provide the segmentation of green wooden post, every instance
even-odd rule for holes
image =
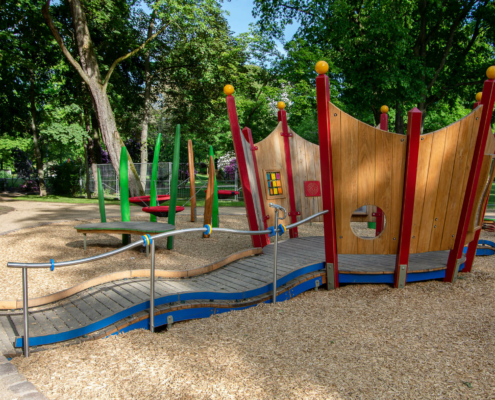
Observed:
[[[215,176],[214,183],[213,203],[212,218],[212,227],[219,227],[218,218],[219,210],[218,189],[217,184],[216,173],[213,175]],[[209,156],[213,157],[213,160],[215,160],[214,152],[212,146],[210,146],[209,151]]]
[[[180,157],[180,125],[177,125],[176,130],[174,146],[174,153],[172,171],[172,175],[170,191],[170,202],[168,218],[168,223],[175,226],[175,219],[177,199],[178,181],[178,176]],[[167,243],[167,249],[173,249],[174,238],[169,236]]]
[[[157,196],[157,191],[156,184],[158,172],[158,168],[159,154],[161,142],[161,133],[159,133],[155,147],[153,161],[151,179],[150,206],[153,207],[158,205],[156,200]],[[150,214],[150,222],[157,222],[157,218],[154,214]]]
[[[128,161],[127,150],[125,146],[122,146],[121,150],[120,163],[119,175],[120,189],[120,195],[121,217],[122,221],[126,222],[130,221],[129,189],[128,188]],[[122,239],[123,245],[130,243],[130,235],[126,234],[123,234]]]
[[[104,199],[104,194],[102,182],[101,178],[101,174],[99,169],[97,169],[97,177],[98,183],[97,181],[98,189],[98,196],[99,208],[101,220],[102,223],[106,222],[106,217]]]

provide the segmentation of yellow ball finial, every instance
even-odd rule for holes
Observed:
[[[488,78],[489,79],[495,79],[495,66],[491,66],[487,69],[486,74]]]
[[[316,72],[321,75],[321,74],[325,74],[328,71],[329,67],[328,63],[324,61],[320,61],[316,63],[315,68]]]
[[[283,101],[279,101],[277,104],[277,108],[280,110],[281,110],[285,109],[285,105],[286,106],[284,102]]]
[[[389,107],[386,105],[382,105],[380,109],[381,113],[384,113],[385,114],[389,112]]]
[[[482,97],[482,92],[479,92],[477,93],[475,98],[477,102],[480,102]]]
[[[223,90],[226,95],[228,96],[233,94],[235,90],[233,86],[229,84],[228,84],[226,85],[225,85]]]

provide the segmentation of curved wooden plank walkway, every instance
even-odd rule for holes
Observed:
[[[101,284],[83,291],[56,303],[30,308],[30,346],[41,346],[78,338],[88,340],[134,329],[149,327],[149,279],[135,278]],[[213,314],[250,307],[262,302],[271,302],[273,271],[273,244],[264,248],[263,254],[239,260],[206,274],[184,279],[156,279],[156,309],[155,326],[167,324],[167,317],[172,316],[175,322],[189,319],[207,317]],[[283,301],[326,283],[326,274],[324,268],[324,254],[323,237],[309,237],[283,241],[279,244],[278,267],[278,300]],[[395,262],[395,255],[339,255],[340,279],[342,283],[373,282],[392,282]],[[442,278],[449,252],[443,251],[410,255],[408,281]],[[13,352],[12,344],[15,340],[15,347],[22,347],[23,323],[22,310],[0,313],[0,349],[5,355]]]

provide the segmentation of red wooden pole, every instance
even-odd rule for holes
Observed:
[[[280,101],[277,105],[279,109],[278,114],[278,120],[282,122],[282,134],[284,142],[285,156],[286,162],[287,174],[289,201],[290,209],[288,214],[290,218],[291,223],[297,223],[297,215],[301,214],[296,210],[292,168],[291,160],[290,145],[289,138],[293,136],[288,131],[287,117],[285,109],[285,102]],[[297,227],[295,228],[289,229],[290,238],[298,238],[298,231]]]
[[[402,208],[400,233],[399,234],[398,251],[396,259],[394,282],[394,288],[402,288],[406,286],[408,267],[413,218],[416,182],[422,119],[422,112],[416,108],[414,108],[408,112],[407,135],[407,148]]]
[[[459,268],[471,215],[479,179],[481,168],[492,116],[495,99],[495,65],[487,69],[487,76],[489,79],[485,81],[482,94],[481,102],[483,108],[478,133],[465,194],[454,245],[450,252],[447,264],[446,274],[444,280],[446,282],[455,282]]]
[[[469,243],[467,252],[466,253],[466,259],[464,268],[462,272],[471,272],[474,261],[476,254],[478,244],[481,232],[481,229],[477,231],[476,230],[473,241]],[[478,92],[476,95],[476,101],[473,105],[473,110],[477,108],[481,104],[482,92]],[[487,198],[484,209],[483,216],[484,216],[489,198]]]
[[[388,115],[389,107],[385,105],[381,107],[381,111],[382,113],[380,117],[380,129],[386,131],[388,131]]]
[[[329,212],[323,216],[324,224],[325,249],[327,276],[327,284],[329,289],[339,288],[338,258],[336,236],[335,205],[334,192],[332,162],[331,149],[331,140],[329,108],[330,97],[329,88],[329,77],[325,75],[328,70],[328,64],[323,61],[319,61],[316,65],[315,70],[319,75],[316,79],[317,101],[318,123],[320,154],[320,162],[322,189],[322,200],[324,210],[329,210]]]
[[[268,216],[266,215],[264,203],[262,195],[262,189],[258,171],[257,161],[256,154],[257,147],[255,147],[250,128],[245,127],[242,132],[249,141],[253,159],[254,167],[257,183],[258,192],[263,218],[264,230],[268,229],[267,228],[267,222]],[[263,247],[271,243],[268,235],[260,235],[261,242]]]
[[[231,130],[239,173],[240,176],[243,193],[250,230],[259,230],[257,221],[252,192],[249,181],[247,164],[242,143],[241,131],[239,125],[234,96],[232,96],[234,89],[232,85],[227,85],[223,88],[226,95],[227,93],[227,106]],[[254,247],[263,247],[263,243],[259,235],[251,235],[252,241]]]

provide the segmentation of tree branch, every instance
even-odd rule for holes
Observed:
[[[315,15],[315,14],[309,11],[305,10],[292,6],[287,5],[285,4],[281,4],[281,7],[286,8],[302,13],[309,15],[314,17]]]
[[[42,13],[49,28],[62,51],[64,55],[77,71],[86,84],[89,85],[91,84],[90,78],[87,75],[83,70],[81,66],[72,56],[66,47],[57,29],[54,25],[49,12],[50,0],[48,0],[42,8]]]
[[[110,78],[118,63],[127,59],[131,57],[146,47],[147,44],[149,43],[160,34],[165,31],[169,24],[167,24],[158,31],[137,48],[125,55],[115,60],[112,64],[110,68],[105,77],[103,84],[103,91],[106,91],[107,86]]]

